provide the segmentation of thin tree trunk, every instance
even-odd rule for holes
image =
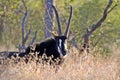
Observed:
[[[2,35],[3,29],[3,21],[4,23],[3,18],[1,18],[0,23],[0,41],[2,39]]]
[[[108,3],[105,8],[102,16],[98,21],[99,22],[97,22],[91,26],[90,30],[86,30],[88,31],[84,34],[83,39],[84,37],[84,43],[83,47],[88,50],[86,51],[89,52],[90,45],[89,40],[90,42],[90,37],[95,30],[99,28],[106,19],[108,14],[118,5],[116,3],[115,5],[111,7],[111,6],[113,2],[113,0],[108,0]]]
[[[53,14],[52,5],[50,4],[53,4],[53,0],[45,0],[45,9],[46,7],[45,11],[46,9],[45,14],[45,25],[46,23],[44,31],[45,38],[52,36],[51,35],[51,33],[47,30],[50,30],[51,32],[53,25]]]

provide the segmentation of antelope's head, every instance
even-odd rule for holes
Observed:
[[[70,6],[70,13],[66,27],[65,31],[63,34],[62,31],[60,21],[57,9],[56,10],[55,6],[52,5],[52,7],[55,13],[58,26],[58,35],[56,35],[53,33],[52,32],[53,38],[56,42],[57,51],[59,52],[61,57],[65,56],[67,53],[67,40],[69,32],[70,27],[70,23],[72,15],[72,6]]]

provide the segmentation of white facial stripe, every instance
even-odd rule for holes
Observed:
[[[63,40],[59,39],[59,46],[61,49],[62,45],[62,41]]]
[[[63,57],[63,55],[59,47],[60,46],[57,47],[60,54],[60,57]]]
[[[59,39],[58,48],[57,46],[58,50],[58,51],[60,55],[60,57],[62,57],[66,55],[66,53],[62,53],[62,48],[64,44],[64,46],[64,50],[67,51],[67,45],[66,41],[63,43],[61,39]],[[63,44],[63,45],[62,46],[62,44]]]

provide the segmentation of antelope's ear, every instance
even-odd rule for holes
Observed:
[[[58,36],[58,35],[56,31],[52,31],[49,33],[51,33],[53,37]]]
[[[30,50],[35,50],[35,46],[33,45],[34,46],[31,45],[29,46]]]

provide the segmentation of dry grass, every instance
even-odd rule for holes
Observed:
[[[113,55],[109,57],[105,58],[99,57],[101,56],[95,57],[93,56],[89,54],[90,55],[84,54],[78,55],[79,53],[76,49],[72,48],[71,48],[69,52],[69,54],[66,58],[64,62],[60,67],[59,65],[59,68],[56,72],[56,68],[54,68],[51,66],[47,65],[37,64],[33,61],[32,61],[27,64],[26,64],[23,62],[22,61],[17,64],[13,64],[12,61],[9,63],[7,62],[1,65],[0,63],[0,80],[120,80],[120,50],[118,49],[113,49]],[[57,67],[58,69],[58,66]]]

